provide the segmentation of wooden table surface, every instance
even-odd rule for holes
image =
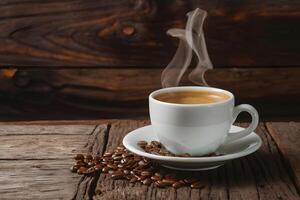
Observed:
[[[141,120],[113,120],[109,121],[99,121],[85,122],[81,121],[61,122],[0,123],[0,199],[98,199],[223,199],[284,199],[300,199],[300,122],[273,122],[261,123],[256,131],[261,137],[263,141],[262,147],[254,154],[230,162],[215,170],[198,173],[206,187],[200,190],[187,188],[173,189],[162,189],[151,186],[145,186],[137,183],[132,187],[127,181],[121,180],[112,181],[107,174],[98,174],[94,176],[82,176],[71,173],[69,169],[73,162],[72,158],[75,153],[88,153],[97,154],[113,148],[120,144],[125,134],[134,129],[149,124],[149,121]]]

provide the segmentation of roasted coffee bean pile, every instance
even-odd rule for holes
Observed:
[[[79,154],[74,157],[75,163],[71,168],[72,172],[80,174],[92,174],[101,171],[110,175],[112,179],[116,180],[119,179],[123,179],[127,180],[132,184],[139,182],[145,185],[149,185],[153,184],[159,188],[172,187],[176,189],[184,186],[188,186],[192,188],[201,188],[205,186],[198,180],[189,175],[189,173],[176,172],[176,174],[172,171],[159,166],[158,164],[148,159],[134,154],[129,151],[122,145],[111,151],[106,152],[101,156],[94,156],[89,155],[85,156]],[[154,141],[149,144],[145,145],[161,146],[161,144],[155,141]],[[142,141],[138,144],[141,145]]]
[[[167,150],[160,142],[156,141],[152,141],[149,143],[146,141],[140,141],[137,143],[139,147],[140,147],[145,151],[152,154],[165,156],[180,157],[192,157],[191,155],[187,153],[181,154],[175,154]],[[212,156],[220,156],[224,154],[216,153],[210,153],[212,154],[205,155],[205,157]]]

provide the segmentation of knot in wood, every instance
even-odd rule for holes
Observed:
[[[127,36],[130,36],[134,34],[136,30],[133,26],[124,26],[122,29],[122,33]]]

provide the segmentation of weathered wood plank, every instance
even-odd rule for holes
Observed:
[[[90,135],[96,127],[92,125],[46,125],[48,126],[42,125],[32,125],[28,126],[20,125],[8,125],[4,124],[6,125],[0,125],[0,136],[9,135],[17,135],[15,136],[22,135],[73,135]]]
[[[93,138],[93,135],[90,136],[83,133],[83,134],[74,135],[68,134],[47,134],[45,135],[41,134],[31,135],[30,132],[27,132],[26,126],[23,126],[23,134],[11,135],[0,135],[0,139],[1,143],[0,148],[0,159],[68,159],[78,152],[83,152],[87,153],[88,149],[90,148],[87,143],[89,138]],[[100,130],[97,132],[103,132],[107,129],[106,125],[102,125],[96,128]],[[93,134],[95,129],[91,129],[93,130],[88,134]],[[66,132],[74,129],[72,128],[68,128]],[[28,135],[25,134],[28,133]]]
[[[0,119],[5,120],[14,119],[84,119],[138,117],[147,115],[148,110],[147,101],[148,94],[152,91],[161,88],[160,76],[162,69],[144,69],[75,69],[53,70],[10,70],[4,69],[0,71]],[[282,68],[274,69],[270,68],[258,69],[250,68],[248,69],[217,69],[207,72],[205,76],[207,81],[211,86],[223,88],[232,91],[236,96],[237,103],[250,103],[257,107],[262,119],[274,116],[278,118],[283,117],[299,117],[300,109],[294,106],[300,97],[300,83],[298,79],[300,76],[300,68]],[[185,76],[181,85],[192,85]]]
[[[4,200],[9,199],[71,199],[75,190],[77,181],[81,178],[75,174],[70,173],[69,169],[72,164],[72,159],[65,159],[63,160],[32,160],[28,161],[12,160],[0,160],[0,198]]]
[[[272,135],[272,137],[278,146],[280,150],[280,151],[284,157],[284,159],[288,164],[287,170],[289,170],[293,179],[298,187],[298,191],[300,191],[300,136],[300,123],[298,122],[283,123],[279,122],[270,122],[266,124],[266,125],[270,134]]]
[[[0,199],[71,199],[79,192],[85,191],[89,195],[93,193],[93,179],[90,177],[82,177],[71,173],[69,169],[73,162],[72,157],[77,153],[91,153],[95,154],[103,152],[107,128],[107,124],[101,125],[67,125],[55,127],[53,126],[22,125],[17,126],[17,131],[11,128],[6,129],[3,137],[0,131],[0,194]],[[4,130],[5,125],[1,125],[0,129]],[[13,140],[17,141],[14,144]]]
[[[159,189],[152,186],[148,187],[138,183],[133,186],[129,185],[128,181],[120,180],[112,181],[107,174],[101,174],[98,183],[97,188],[98,194],[94,198],[98,200],[103,199],[175,199],[248,199],[299,199],[299,195],[294,184],[289,175],[278,151],[276,145],[268,134],[264,124],[260,124],[257,132],[262,138],[264,143],[260,150],[256,153],[241,159],[235,160],[216,170],[198,173],[194,173],[195,176],[200,176],[206,187],[200,191],[187,188],[181,188],[175,191],[173,188],[165,189]],[[107,149],[112,149],[121,143],[122,139],[129,131],[149,123],[146,121],[122,121],[113,123],[109,133]]]
[[[1,143],[0,150],[0,159],[68,159],[73,155],[78,152],[84,151],[87,137],[86,135],[17,135],[15,136],[0,136]]]
[[[166,35],[166,30],[173,27],[183,27],[186,19],[186,12],[198,7],[208,10],[209,15],[205,28],[209,52],[216,66],[266,66],[270,65],[283,66],[299,64],[299,51],[298,36],[300,32],[299,26],[295,26],[300,16],[299,10],[300,4],[296,1],[275,1],[270,0],[264,1],[202,1],[193,0],[185,1],[171,1],[147,0],[131,1],[117,0],[111,1],[107,0],[97,1],[40,0],[28,1],[2,0],[0,10],[1,29],[0,38],[0,65],[37,66],[137,66],[165,66],[171,58],[176,48],[177,42]]]

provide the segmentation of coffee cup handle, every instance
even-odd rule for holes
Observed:
[[[248,104],[242,104],[235,107],[234,106],[233,113],[233,118],[232,123],[234,123],[238,115],[242,112],[248,112],[251,116],[252,120],[250,125],[245,129],[241,131],[229,133],[226,139],[226,142],[230,142],[239,139],[248,135],[254,131],[258,125],[259,120],[259,116],[257,110],[252,106]]]

